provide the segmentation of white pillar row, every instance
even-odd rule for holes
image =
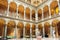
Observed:
[[[35,21],[37,22],[38,19],[38,15],[37,14],[38,14],[36,10],[34,11],[36,12],[35,15]]]
[[[23,21],[23,26],[24,24],[23,29],[23,40],[24,38],[24,33],[25,35],[24,31],[25,29],[24,28],[25,26]]]
[[[17,40],[17,36],[18,32],[17,29],[18,31],[17,26],[17,25],[19,21],[16,20],[15,32],[15,36],[16,38],[15,39]]]
[[[5,27],[5,31],[4,35],[7,39],[7,25],[10,19],[6,19],[5,21],[6,21]]]
[[[43,15],[43,11],[42,11],[42,20],[44,20],[44,15]],[[42,9],[43,10],[43,9]]]
[[[38,24],[36,24],[36,28],[35,33],[36,31],[35,35],[36,33],[36,39],[38,35]],[[38,14],[36,10],[34,11],[36,12],[35,15],[35,21],[38,22],[37,19],[38,21],[38,17],[37,13]]]
[[[57,0],[58,2],[58,6],[59,4],[59,0]]]
[[[30,9],[30,21],[32,21],[32,9]]]
[[[36,31],[35,35],[36,33],[36,39],[38,35],[38,24],[36,24],[36,28],[35,33]]]
[[[43,38],[45,38],[45,31],[44,26],[44,22],[42,23],[43,29]]]
[[[30,40],[32,40],[32,23],[30,23]],[[32,21],[32,9],[30,7],[30,21]]]
[[[37,19],[37,23],[38,21],[38,10],[37,8],[37,12],[36,14],[37,16],[36,15]]]
[[[17,23],[16,25],[14,29],[14,39],[17,40],[17,32],[18,34],[17,30]],[[15,21],[14,19],[15,23],[16,23],[18,22]]]
[[[49,6],[49,16],[50,14],[49,18],[51,18],[51,16],[50,5]]]
[[[31,7],[29,7],[30,9],[30,20],[28,21],[31,21]]]
[[[4,39],[6,39],[7,35],[7,25],[8,21],[7,23],[8,20],[5,20],[6,22],[4,29]]]
[[[18,18],[18,7],[19,5],[17,3],[17,7],[16,18]]]
[[[59,12],[59,16],[60,14],[60,5],[59,0],[57,0],[58,2]]]
[[[53,30],[52,32],[53,29],[51,23],[52,25],[52,21],[50,19],[50,33],[52,38],[53,36]],[[49,18],[51,18],[51,16],[50,5],[48,5],[49,7],[49,16],[50,14]],[[51,3],[51,2],[50,1],[50,3]]]
[[[23,38],[25,39],[25,24],[27,23],[24,22],[23,34]]]
[[[26,12],[25,14],[26,7],[24,7],[24,20],[26,20]]]
[[[8,1],[8,7],[7,12],[7,16],[9,16],[9,7],[10,1]]]
[[[59,8],[60,6],[60,0],[59,1]]]
[[[53,36],[53,32],[52,21],[50,19],[50,29],[51,39]]]
[[[32,23],[30,23],[30,40],[32,40]]]

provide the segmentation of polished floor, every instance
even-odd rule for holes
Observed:
[[[29,39],[24,38],[22,39],[7,39],[10,40],[39,40],[37,38]],[[43,38],[40,40],[60,40],[59,38]]]

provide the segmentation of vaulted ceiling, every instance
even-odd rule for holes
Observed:
[[[47,0],[19,0],[25,2],[32,5],[37,7],[39,5],[45,2],[45,1],[49,1]]]

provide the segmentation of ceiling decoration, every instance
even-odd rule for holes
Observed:
[[[47,0],[20,0],[18,1],[22,1],[32,5],[38,7],[36,6],[40,5],[46,1],[49,1]]]

